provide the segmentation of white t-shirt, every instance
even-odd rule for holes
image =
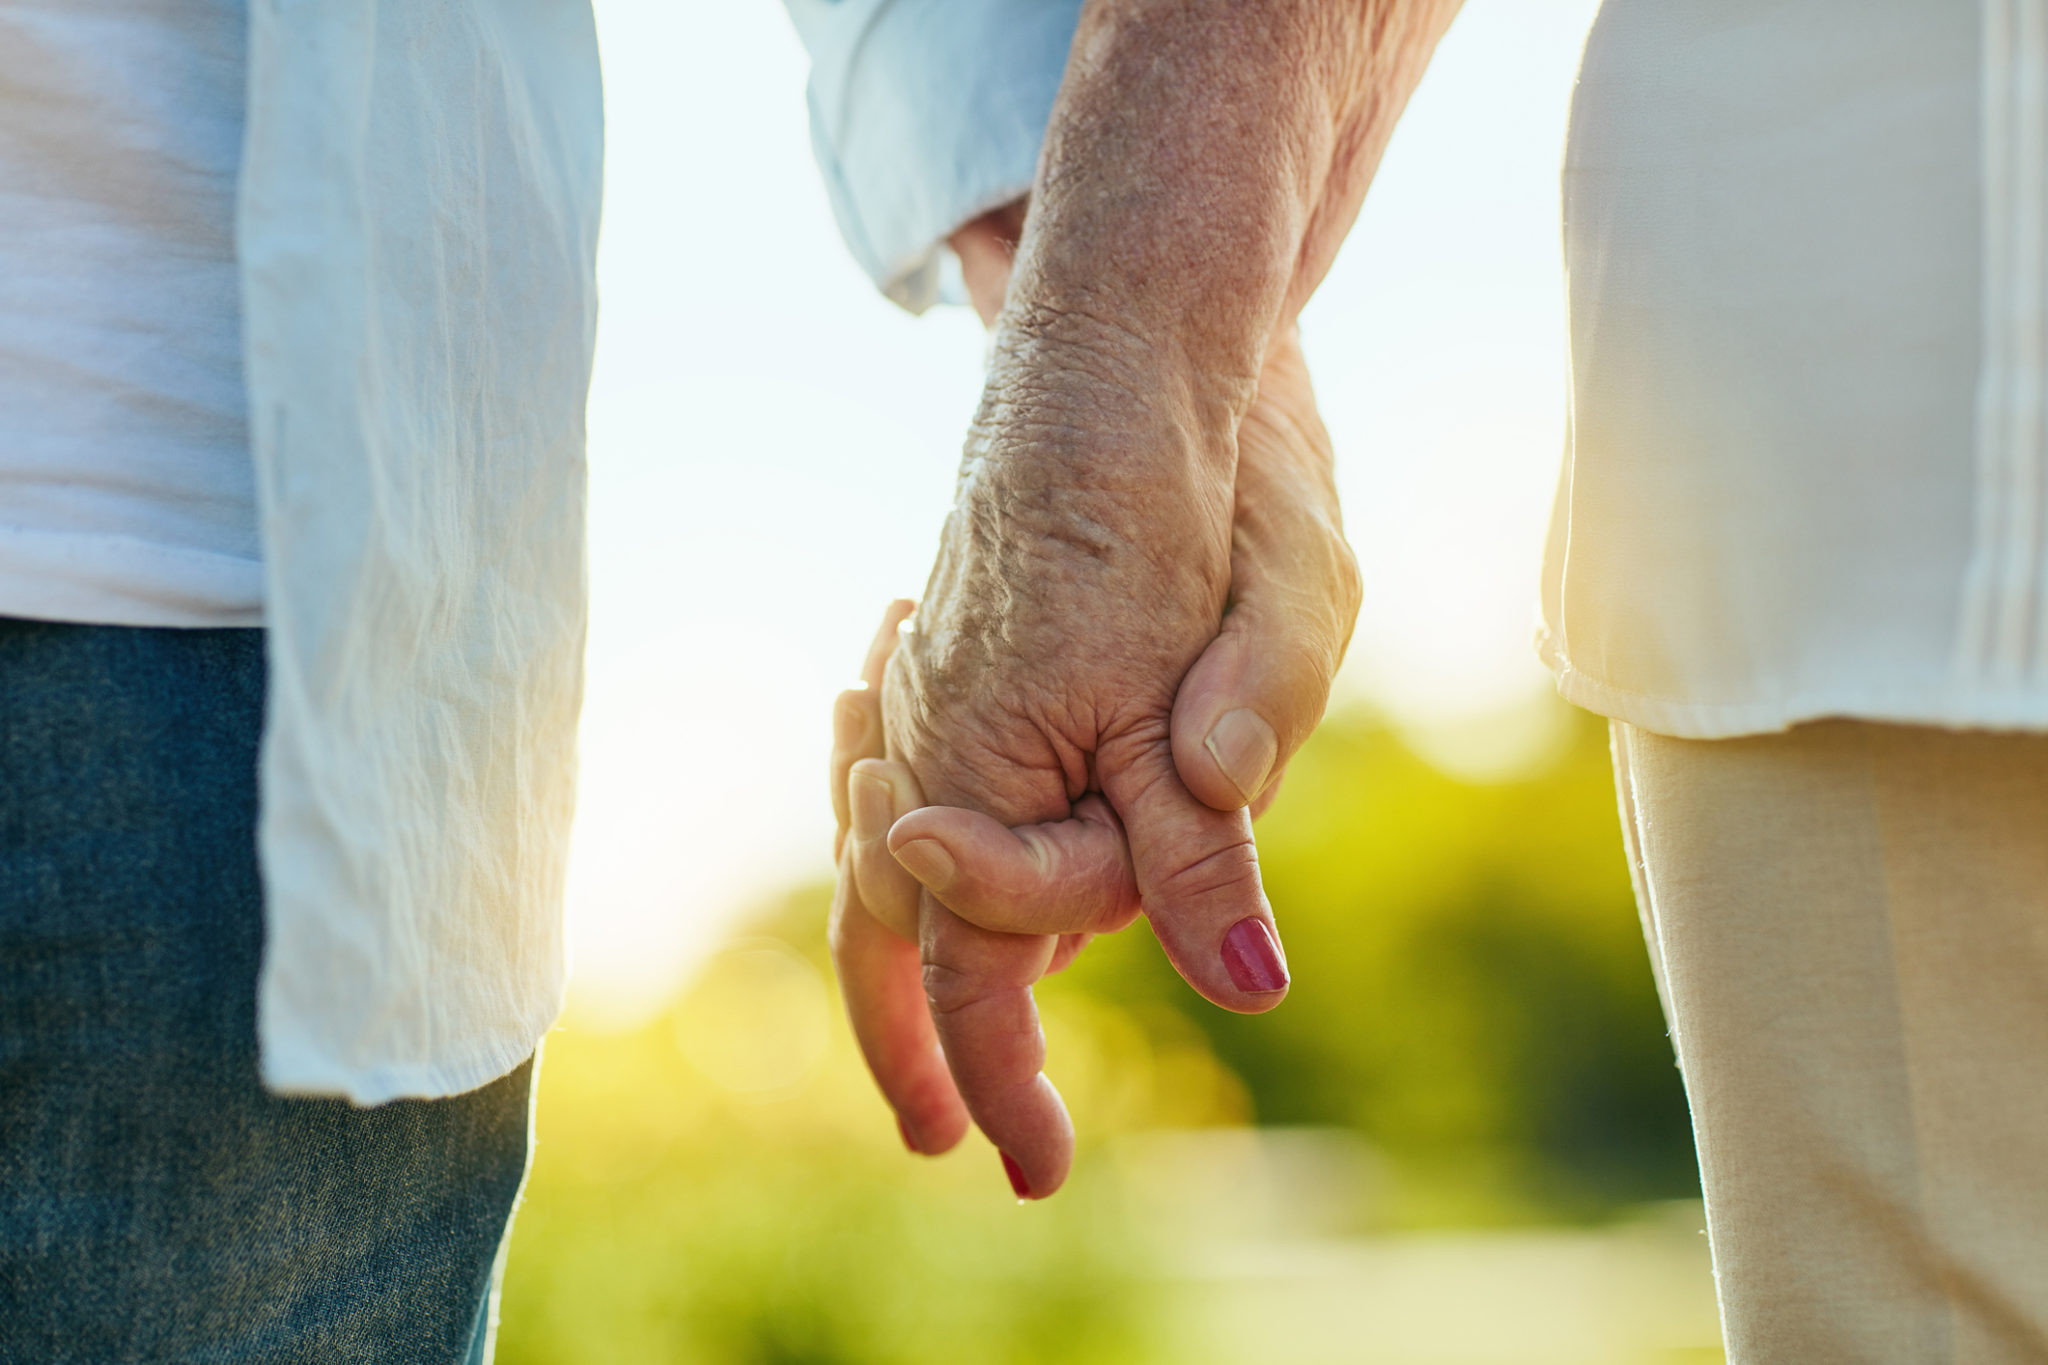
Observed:
[[[22,0],[0,8],[0,615],[152,626],[236,626],[262,623],[263,584],[243,378],[234,226],[246,80],[247,15],[244,0]]]

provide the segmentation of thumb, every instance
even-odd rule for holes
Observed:
[[[1270,347],[1257,396],[1240,426],[1233,529],[1231,605],[1219,633],[1184,677],[1175,700],[1171,730],[1175,765],[1184,783],[1201,801],[1217,810],[1236,810],[1271,793],[1283,768],[1320,721],[1360,605],[1361,585],[1357,562],[1343,536],[1328,435],[1318,414],[1298,338],[1290,328]]]
[[[1096,763],[1103,790],[1123,821],[1143,908],[1170,962],[1197,992],[1219,1006],[1245,1014],[1267,1011],[1284,999],[1289,978],[1273,915],[1262,889],[1249,814],[1244,810],[1218,811],[1196,799],[1178,776],[1166,733],[1120,737],[1098,750]]]
[[[1194,797],[1218,811],[1254,806],[1275,787],[1288,761],[1321,722],[1344,641],[1319,623],[1283,618],[1257,597],[1237,605],[1181,683],[1171,717],[1171,745],[1176,772]]]

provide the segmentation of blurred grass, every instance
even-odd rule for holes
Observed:
[[[829,981],[822,931],[828,888],[804,887],[753,919],[659,1018],[626,1035],[584,1033],[572,1016],[547,1042],[535,1163],[509,1267],[499,1357],[507,1365],[655,1362],[775,1365],[1276,1360],[1672,1362],[1719,1359],[1685,1109],[1644,956],[1616,827],[1602,725],[1572,712],[1542,718],[1566,728],[1551,760],[1512,781],[1468,782],[1437,771],[1368,714],[1334,717],[1292,765],[1282,796],[1260,825],[1261,859],[1296,981],[1284,1008],[1257,1019],[1216,1012],[1185,990],[1142,926],[1098,943],[1040,992],[1054,1077],[1075,1114],[1082,1149],[1073,1180],[1057,1198],[1019,1209],[980,1138],[939,1161],[907,1156],[862,1071]]]

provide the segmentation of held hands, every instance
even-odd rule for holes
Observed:
[[[1288,983],[1250,836],[1250,815],[1320,716],[1358,606],[1358,576],[1341,534],[1325,438],[1292,324],[1330,264],[1397,120],[1459,0],[1278,0],[1101,0],[1084,9],[1043,147],[1031,214],[933,576],[913,628],[890,654],[891,628],[870,658],[866,689],[842,699],[834,779],[844,837],[832,937],[856,1034],[914,1149],[944,1151],[975,1121],[997,1145],[1020,1196],[1052,1193],[1071,1162],[1072,1126],[1048,1080],[1030,985],[1071,958],[1084,936],[1146,914],[1174,966],[1204,997],[1237,1011],[1271,1009]],[[1004,298],[1015,230],[979,244],[987,278],[975,288],[975,244],[957,245],[985,315]]]
[[[987,438],[987,497],[977,495],[973,455],[919,628],[895,651],[907,604],[893,606],[864,670],[865,688],[842,696],[835,714],[833,789],[842,839],[832,945],[863,1051],[913,1150],[943,1152],[963,1135],[970,1113],[999,1147],[1017,1192],[1041,1197],[1059,1186],[1071,1158],[1072,1126],[1047,1079],[1030,984],[1067,963],[1088,937],[1147,913],[1176,966],[1208,998],[1235,1010],[1269,1009],[1283,996],[1287,974],[1259,882],[1245,805],[1269,800],[1287,759],[1319,719],[1358,604],[1358,580],[1338,522],[1329,451],[1291,328],[1270,347],[1257,394],[1236,427],[1236,484],[1219,492],[1187,478],[1130,511],[1119,497],[1008,490],[998,436]]]
[[[885,758],[880,682],[912,603],[896,602],[887,611],[863,667],[862,686],[842,694],[835,705],[831,784],[838,824],[834,851],[839,871],[829,926],[829,941],[856,1038],[883,1094],[896,1110],[902,1140],[911,1151],[934,1155],[948,1150],[962,1138],[969,1121],[920,984],[928,960],[941,971],[952,969],[942,948],[935,959],[919,950],[920,886],[889,852],[891,826],[923,803],[910,769]],[[1076,905],[1077,913],[1106,927],[1121,927],[1139,912],[1128,866],[1118,863],[1094,869],[1099,885],[1072,889],[1082,898],[1099,892],[1104,906]],[[981,848],[964,849],[972,885],[996,890],[958,898],[963,909],[1031,891],[1037,880],[1029,871],[1014,887],[1003,888],[1006,849],[998,845],[984,868]],[[1005,1171],[1020,1198],[1051,1193],[1059,1181],[1033,1186],[1021,1163],[1004,1151]],[[1041,974],[1062,968],[1089,938],[1087,932],[1059,935]],[[1035,1049],[1034,1077],[1044,1058],[1034,1012],[1016,1046]],[[1070,1129],[1059,1140],[1070,1148]]]

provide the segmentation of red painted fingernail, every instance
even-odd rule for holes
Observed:
[[[1028,1182],[1019,1164],[1009,1154],[999,1152],[1005,1173],[1014,1192],[1020,1202],[1030,1199],[1031,1194]]]
[[[1250,993],[1268,993],[1285,989],[1290,978],[1276,943],[1261,919],[1248,916],[1231,927],[1223,941],[1221,956],[1231,980],[1240,990]]]
[[[921,1150],[903,1119],[899,1116],[896,1121],[900,1137],[908,1151],[914,1154],[922,1154]]]

